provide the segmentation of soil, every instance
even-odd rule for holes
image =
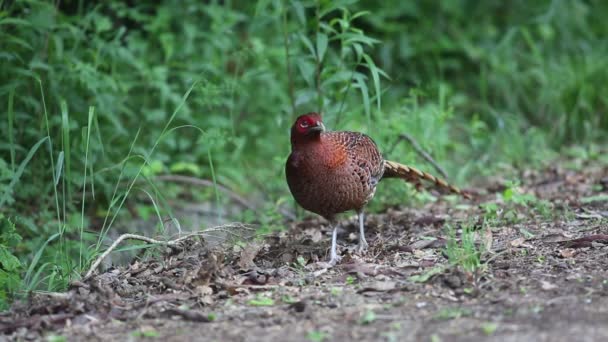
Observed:
[[[166,341],[198,340],[221,341],[342,341],[365,340],[408,341],[608,341],[608,165],[588,162],[569,168],[553,166],[540,171],[522,171],[519,175],[522,185],[510,188],[504,180],[496,179],[478,187],[473,201],[447,196],[417,208],[392,208],[381,214],[369,215],[366,220],[367,238],[371,248],[362,256],[356,253],[357,232],[355,216],[342,220],[339,236],[341,263],[333,268],[322,268],[328,254],[330,231],[324,220],[312,219],[292,224],[289,230],[256,240],[245,239],[238,243],[210,244],[206,238],[192,238],[177,246],[163,249],[162,257],[135,260],[127,266],[114,268],[72,285],[67,293],[37,293],[0,316],[0,339],[28,340],[53,337],[76,341],[162,339]],[[463,232],[475,238],[475,248],[469,258],[449,259],[450,251],[463,251]]]

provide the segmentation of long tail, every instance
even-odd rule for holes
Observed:
[[[453,193],[459,194],[465,198],[470,199],[471,197],[469,194],[443,180],[423,171],[421,171],[413,167],[391,161],[385,160],[385,166],[384,173],[382,178],[400,178],[412,183],[418,187],[420,186],[420,180],[424,179],[434,183],[438,187],[446,189]]]

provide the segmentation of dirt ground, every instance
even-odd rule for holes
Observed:
[[[0,316],[0,339],[28,340],[42,338],[76,341],[113,340],[306,341],[341,341],[364,340],[406,341],[608,341],[608,165],[597,163],[578,163],[570,168],[553,166],[540,171],[521,171],[521,184],[515,188],[499,178],[486,181],[471,202],[446,196],[419,208],[393,208],[381,214],[367,216],[366,222],[369,251],[362,256],[356,254],[357,233],[355,217],[345,217],[339,236],[342,263],[332,269],[322,269],[319,262],[327,259],[331,231],[321,219],[312,219],[294,224],[288,231],[267,237],[262,241],[248,241],[211,247],[204,238],[192,239],[175,248],[166,248],[162,259],[138,260],[125,267],[115,268],[73,285],[66,294],[36,294]],[[479,264],[449,263],[446,250],[450,240],[461,247],[465,227],[475,239]],[[446,225],[453,227],[456,239],[450,239]]]

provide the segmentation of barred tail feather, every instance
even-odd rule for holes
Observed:
[[[387,160],[385,163],[385,168],[383,178],[400,178],[412,183],[417,184],[423,179],[432,182],[437,186],[448,190],[453,193],[459,194],[465,198],[470,199],[471,197],[469,194],[450,184],[443,180],[423,171],[421,171],[413,167]]]

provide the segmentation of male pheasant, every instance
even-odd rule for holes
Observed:
[[[363,210],[366,204],[373,198],[378,182],[386,178],[399,178],[418,184],[421,179],[430,181],[438,186],[468,198],[466,193],[438,178],[412,167],[383,159],[382,155],[373,140],[365,134],[346,131],[326,132],[321,116],[316,113],[308,113],[298,117],[291,129],[291,142],[292,150],[286,164],[286,175],[288,186],[297,203],[305,209],[322,216],[334,226],[332,238],[330,265],[335,265],[340,259],[336,251],[337,228],[334,215],[354,209],[358,214],[360,233],[358,249],[363,252],[368,246],[364,233],[364,219]]]

